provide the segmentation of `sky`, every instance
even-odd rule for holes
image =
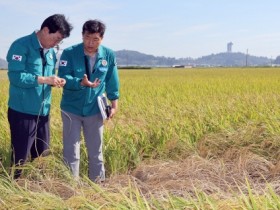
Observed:
[[[64,39],[61,49],[82,42],[82,24],[89,19],[98,19],[104,22],[107,27],[102,44],[114,50],[132,50],[151,55],[178,58],[195,58],[227,51],[227,43],[232,42],[232,52],[241,52],[256,56],[263,56],[275,59],[280,53],[280,0],[274,0],[160,0],[57,0],[0,0],[0,58],[5,58],[10,45],[17,38],[30,34],[34,31],[39,29],[44,19],[51,15],[58,13],[65,15],[74,27],[69,38]]]

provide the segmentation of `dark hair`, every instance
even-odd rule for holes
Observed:
[[[104,23],[98,20],[89,20],[85,22],[82,29],[82,34],[85,34],[85,32],[92,33],[99,33],[102,38],[105,32],[106,28],[106,27]]]
[[[45,27],[47,27],[49,29],[49,33],[56,33],[57,31],[63,35],[63,38],[66,38],[70,36],[70,32],[73,28],[71,24],[67,21],[64,15],[60,14],[55,14],[51,16],[50,16],[46,19],[44,21],[41,26],[41,30],[42,29]]]

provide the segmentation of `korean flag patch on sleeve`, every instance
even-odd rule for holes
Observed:
[[[18,55],[14,55],[16,54],[12,55],[12,60],[19,61],[23,60],[22,59],[22,56]]]
[[[59,65],[62,66],[67,66],[67,61],[65,60],[60,60],[60,61]]]

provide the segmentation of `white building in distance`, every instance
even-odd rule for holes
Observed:
[[[233,43],[232,42],[228,42],[230,43],[227,43],[227,52],[230,53],[232,52],[232,47]]]

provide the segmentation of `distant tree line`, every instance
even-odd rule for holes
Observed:
[[[249,55],[242,53],[226,53],[228,52],[223,53],[213,54],[195,59],[189,57],[176,59],[176,58],[160,56],[156,56],[144,54],[136,51],[124,50],[116,51],[118,65],[123,66],[176,66],[174,65],[195,66],[199,65],[202,66],[227,66],[225,67],[232,66],[262,66],[271,65],[272,60],[266,57],[260,57]]]

